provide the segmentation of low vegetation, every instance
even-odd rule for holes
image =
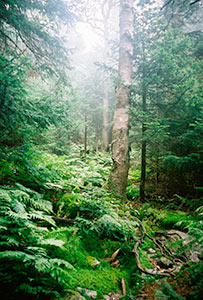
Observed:
[[[17,297],[28,297],[42,299],[63,298],[68,293],[77,291],[77,287],[97,291],[97,299],[102,299],[103,295],[121,290],[121,280],[124,279],[127,291],[125,298],[129,300],[132,294],[135,298],[143,284],[162,279],[167,266],[161,266],[155,274],[146,270],[157,270],[157,259],[165,255],[165,249],[156,237],[157,231],[166,232],[171,229],[183,231],[191,236],[181,253],[178,241],[172,245],[168,244],[167,257],[172,260],[176,258],[181,261],[182,269],[174,274],[177,283],[185,284],[183,279],[186,274],[192,284],[201,272],[201,262],[189,264],[187,259],[182,259],[186,251],[196,251],[201,259],[200,251],[202,234],[202,211],[200,207],[193,213],[162,208],[162,200],[157,200],[143,204],[129,196],[125,203],[116,199],[106,188],[106,182],[108,178],[109,162],[108,155],[98,154],[91,158],[87,157],[84,162],[79,161],[80,152],[67,156],[59,156],[34,148],[32,158],[29,162],[29,173],[28,169],[28,160],[24,160],[23,164],[19,165],[20,157],[13,159],[13,153],[1,162],[4,167],[1,172],[1,187],[0,191],[1,211],[0,266],[1,280],[1,292],[8,300]],[[182,299],[174,290],[168,281],[163,281],[162,288],[156,292],[156,298],[169,299]],[[192,289],[192,295],[198,299],[201,282],[197,281],[196,287]],[[142,240],[135,252],[135,245],[141,238]],[[39,185],[37,178],[41,178]],[[195,274],[193,271],[196,265]]]

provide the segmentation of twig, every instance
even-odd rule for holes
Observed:
[[[125,280],[123,277],[121,280],[122,294],[124,296],[126,296],[126,289]]]
[[[120,250],[120,248],[118,248],[112,255],[110,258],[105,258],[102,260],[109,262],[114,261]]]

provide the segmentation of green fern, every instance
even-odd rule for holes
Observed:
[[[9,291],[9,297],[22,293],[35,294],[47,296],[59,296],[67,286],[70,277],[69,270],[74,270],[73,266],[68,262],[56,256],[54,249],[60,249],[64,251],[63,246],[65,242],[59,238],[56,238],[56,231],[48,228],[56,228],[55,223],[51,215],[48,215],[48,212],[52,212],[52,206],[50,202],[44,200],[40,194],[24,187],[21,184],[16,187],[11,187],[5,186],[0,189],[0,203],[1,207],[0,226],[1,235],[0,238],[0,266],[1,286],[3,291],[6,286]],[[8,289],[10,284],[12,284],[12,290]]]
[[[183,298],[176,293],[170,284],[166,281],[162,281],[161,284],[161,290],[156,290],[155,299],[158,300],[184,300],[184,298]]]

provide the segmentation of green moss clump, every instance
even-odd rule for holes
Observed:
[[[79,286],[82,287],[89,289],[95,290],[98,292],[103,294],[111,292],[120,290],[120,286],[121,278],[128,278],[128,276],[127,271],[123,271],[119,269],[113,268],[109,266],[107,267],[105,268],[93,270],[89,269],[77,269],[77,272],[70,272],[71,277],[69,284],[72,288],[75,288]],[[127,279],[126,282],[128,282]]]
[[[145,250],[149,249],[150,248],[154,248],[154,244],[153,241],[148,238],[147,237],[144,241],[144,243],[142,245],[142,249]]]
[[[152,264],[150,263],[147,256],[147,252],[141,249],[139,249],[139,253],[141,265],[145,268],[149,269],[153,268]]]
[[[161,226],[166,229],[176,228],[179,229],[183,229],[188,223],[189,222],[195,219],[196,218],[192,216],[188,216],[185,212],[180,211],[164,210],[160,210],[153,208],[149,207],[151,208],[147,208],[144,213],[144,219],[147,221],[149,221],[154,224]]]

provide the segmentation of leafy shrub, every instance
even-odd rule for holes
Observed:
[[[136,200],[139,196],[140,193],[138,188],[137,188],[133,185],[131,185],[127,187],[126,191],[126,195],[129,200]]]
[[[111,195],[106,191],[101,189],[101,193],[97,193],[96,195],[92,195],[91,192],[83,194],[79,194],[73,193],[69,194],[65,194],[57,204],[58,209],[57,214],[62,217],[67,216],[75,219],[75,225],[79,230],[80,233],[85,234],[93,233],[99,236],[110,236],[116,238],[121,238],[125,237],[129,238],[136,235],[137,222],[134,222],[127,219],[122,219],[115,211],[115,205],[111,201]]]

